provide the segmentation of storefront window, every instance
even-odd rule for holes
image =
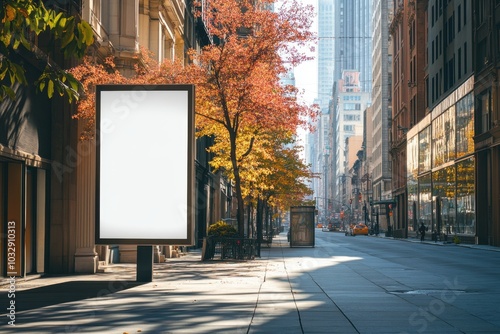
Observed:
[[[456,154],[458,158],[471,153],[474,151],[474,103],[472,94],[467,94],[464,98],[457,102],[456,107],[456,125],[457,129],[456,136]]]
[[[418,153],[419,173],[423,173],[431,169],[431,130],[430,125],[423,130],[419,134],[419,149]]]
[[[408,195],[408,206],[407,204],[408,212],[408,231],[418,231],[418,218],[417,220],[418,214],[417,210],[418,196],[418,184],[417,179],[413,178],[409,178],[407,183]]]
[[[472,158],[456,164],[457,166],[457,216],[456,229],[457,233],[470,234],[475,234],[475,212],[474,179],[474,159]]]
[[[423,222],[425,226],[427,226],[431,231],[432,223],[432,203],[431,180],[431,174],[427,174],[419,178],[419,206],[418,210],[419,218],[419,225]]]
[[[433,167],[438,167],[445,163],[455,159],[455,107],[453,106],[447,110],[433,120],[432,125],[432,139]]]
[[[407,150],[407,176],[410,177],[410,176],[416,178],[418,175],[419,160],[418,141],[418,136],[415,136],[408,139]]]
[[[408,231],[416,231],[418,227],[417,213],[418,193],[418,135],[408,139],[407,150],[407,179],[408,201]]]
[[[449,234],[456,233],[456,219],[455,186],[456,182],[455,180],[456,176],[455,169],[455,165],[442,169],[433,173],[433,194],[434,198],[439,198],[441,201],[441,224],[435,227],[437,231],[438,229],[440,233]]]

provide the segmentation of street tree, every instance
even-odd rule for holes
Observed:
[[[237,217],[239,234],[244,235],[244,199],[251,188],[244,185],[245,177],[247,184],[251,184],[251,172],[257,155],[252,155],[267,134],[295,134],[299,126],[307,126],[307,120],[315,117],[316,109],[298,102],[296,87],[281,85],[280,78],[288,69],[310,58],[301,51],[303,46],[311,45],[315,37],[309,29],[312,23],[312,7],[302,5],[294,0],[285,3],[275,12],[266,10],[274,2],[270,0],[258,1],[259,5],[254,6],[255,1],[243,0],[211,0],[208,8],[203,8],[203,15],[210,37],[215,42],[198,51],[189,50],[191,63],[186,65],[168,60],[158,65],[144,51],[141,57],[141,66],[136,68],[138,74],[132,78],[119,78],[127,83],[144,84],[187,83],[196,84],[196,127],[198,136],[211,136],[216,142],[210,149],[215,155],[211,165],[222,170],[235,184],[235,190],[238,206]],[[98,82],[91,82],[92,69],[80,66],[72,71],[78,79],[88,82],[86,98],[92,97],[92,88]],[[92,126],[95,110],[91,103],[80,103],[77,116],[87,118]],[[101,84],[108,80],[105,70],[99,80]],[[88,62],[88,66],[95,66]]]
[[[288,207],[303,204],[307,196],[312,194],[312,191],[308,185],[313,176],[309,167],[304,163],[300,157],[300,153],[301,147],[297,146],[292,136],[285,136],[280,137],[272,136],[272,140],[267,140],[264,149],[259,149],[257,146],[255,151],[257,165],[254,171],[261,171],[252,179],[254,183],[253,189],[249,192],[257,209],[257,238],[262,241],[264,222],[269,222],[269,218],[276,218],[282,213],[288,211]]]
[[[141,48],[137,59],[141,59],[135,66],[135,74],[128,77],[124,76],[116,66],[113,56],[108,57],[101,63],[90,57],[84,57],[82,62],[69,70],[70,74],[74,76],[81,84],[81,93],[82,97],[77,103],[77,110],[73,117],[84,122],[84,129],[81,135],[81,140],[89,140],[94,138],[95,134],[95,115],[96,111],[95,98],[96,86],[107,84],[135,84],[139,85],[158,84],[180,84],[189,82],[189,67],[185,67],[183,63],[179,60],[174,61],[166,60],[160,64],[153,58],[151,52],[145,48]]]
[[[130,79],[123,76],[117,68],[112,57],[106,58],[104,63],[97,63],[93,61],[91,57],[84,57],[82,63],[75,67],[69,70],[70,74],[81,83],[81,88],[80,92],[82,97],[77,103],[77,111],[73,118],[82,120],[84,123],[83,131],[80,135],[80,140],[89,140],[95,138],[95,99],[96,85],[105,84],[125,84],[130,83]]]
[[[84,55],[86,50],[94,41],[92,29],[89,24],[75,16],[53,10],[45,7],[42,1],[24,0],[3,0],[0,9],[0,101],[7,97],[15,100],[15,84],[27,84],[24,68],[17,53],[26,51],[35,54],[37,58],[45,59],[47,65],[36,82],[37,88],[41,91],[45,91],[49,99],[56,93],[67,98],[70,102],[79,98],[79,82],[69,73],[61,68],[47,56],[46,50],[41,50],[37,41],[41,38],[47,39],[49,45],[56,45],[65,58],[76,57],[80,58]]]
[[[195,65],[192,78],[196,83],[197,128],[200,134],[213,136],[224,139],[227,145],[222,145],[216,150],[212,149],[217,157],[228,156],[232,166],[227,171],[230,178],[234,180],[238,207],[237,216],[239,233],[243,236],[244,218],[244,197],[241,170],[245,159],[251,155],[260,134],[272,131],[288,131],[295,133],[298,127],[304,125],[307,117],[314,117],[314,109],[298,102],[296,92],[293,87],[281,85],[280,78],[288,70],[287,66],[294,66],[309,58],[301,51],[300,46],[309,45],[314,37],[310,29],[312,22],[312,7],[303,5],[297,1],[285,1],[275,13],[267,9],[274,4],[273,0],[256,1],[244,0],[211,0],[208,9],[204,8],[203,16],[210,36],[215,42],[203,48],[202,53],[191,53]]]

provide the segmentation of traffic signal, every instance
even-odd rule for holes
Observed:
[[[362,201],[362,195],[360,192],[358,195],[358,200],[360,204]]]

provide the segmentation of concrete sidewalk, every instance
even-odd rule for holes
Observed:
[[[77,275],[54,277],[46,277],[30,280],[19,279],[16,283],[15,302],[15,327],[8,326],[8,318],[5,313],[9,300],[7,300],[8,286],[2,286],[0,290],[2,310],[0,333],[172,333],[247,333],[252,320],[262,323],[261,317],[268,319],[272,316],[268,308],[262,316],[256,314],[259,297],[263,300],[272,299],[275,291],[269,297],[269,292],[275,289],[266,282],[266,275],[281,276],[269,264],[270,253],[280,249],[285,244],[287,248],[286,235],[275,238],[272,248],[263,248],[259,259],[248,261],[201,261],[201,253],[196,251],[188,253],[180,258],[170,259],[165,263],[154,265],[154,277],[151,283],[136,283],[136,264],[116,264],[106,267],[105,272],[92,275]]]
[[[322,244],[315,248],[289,248],[285,233],[274,238],[271,248],[262,248],[261,258],[250,261],[202,261],[200,252],[191,252],[181,258],[169,259],[167,263],[155,264],[153,283],[135,283],[135,264],[118,264],[109,266],[106,272],[93,275],[51,277],[16,282],[15,307],[15,327],[10,327],[4,310],[0,327],[1,333],[240,333],[416,333],[420,327],[408,321],[408,315],[417,312],[420,305],[432,305],[428,296],[398,296],[381,289],[381,280],[397,289],[397,282],[356,265],[357,257],[333,256],[324,253]],[[465,333],[444,322],[434,320],[425,333]],[[483,333],[498,333],[499,328],[469,318],[458,309],[453,311],[454,316],[474,323]],[[6,287],[1,288],[2,309],[6,310]],[[404,299],[411,298],[412,304]]]

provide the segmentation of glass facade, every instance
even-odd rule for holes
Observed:
[[[474,234],[475,230],[475,207],[474,180],[474,167],[475,165],[473,157],[472,158],[462,161],[457,164],[457,190],[456,192],[457,210],[456,229],[457,233]]]
[[[419,141],[418,154],[419,160],[419,173],[428,172],[431,168],[431,127],[429,126],[423,130],[419,133],[418,137]]]
[[[434,115],[430,124],[407,139],[407,173],[408,209],[408,231],[415,231],[422,222],[431,230],[447,235],[458,234],[475,235],[475,203],[474,184],[475,166],[473,154],[474,150],[474,107],[473,94],[469,93],[438,115]]]
[[[435,216],[433,220],[434,225],[432,229],[442,233],[449,234],[457,232],[455,228],[456,214],[455,206],[456,195],[455,197],[456,179],[455,166],[452,166],[444,168],[432,173],[432,181],[433,197],[434,201],[440,201],[441,221],[439,221],[437,215],[437,210],[433,211]],[[437,202],[435,206],[437,207]]]
[[[419,177],[418,188],[418,196],[419,200],[418,211],[418,226],[423,222],[425,226],[431,229],[432,225],[432,195],[431,178],[431,174],[427,174]]]
[[[456,124],[457,128],[456,135],[456,152],[457,158],[459,158],[474,152],[474,142],[473,138],[474,134],[474,105],[473,98],[471,94],[469,94],[459,101],[456,105]]]
[[[432,162],[433,167],[438,167],[455,159],[455,107],[452,106],[432,121]]]
[[[419,203],[418,196],[418,169],[419,165],[418,144],[419,146],[418,136],[414,136],[408,140],[407,149],[407,181],[408,203],[407,207],[408,209],[408,231],[418,231],[417,208],[417,203]]]

